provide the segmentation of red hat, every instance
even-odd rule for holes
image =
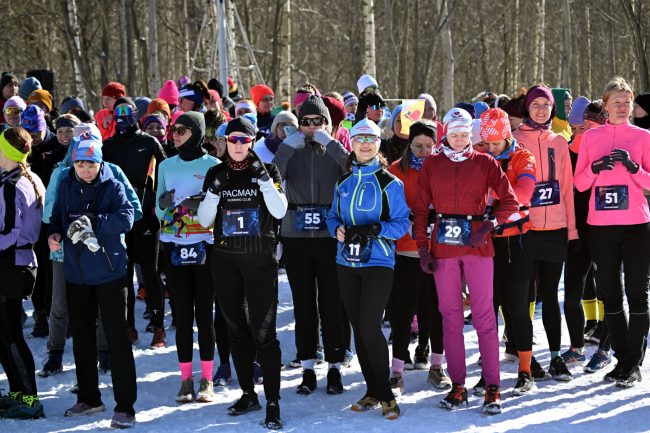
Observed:
[[[338,125],[345,119],[346,113],[346,109],[342,102],[335,98],[330,96],[323,96],[322,98],[324,103],[328,110],[332,121],[332,128]]]
[[[491,142],[504,140],[512,138],[511,127],[507,113],[499,108],[490,108],[483,113],[480,118],[481,123],[480,136],[482,141],[487,142]]]
[[[209,91],[210,98],[216,100],[218,103],[219,107],[222,107],[222,102],[221,97],[217,90],[211,89]]]
[[[104,88],[102,92],[102,96],[106,96],[111,97],[117,99],[126,95],[126,91],[124,85],[118,82],[109,82]]]
[[[262,98],[267,95],[275,96],[273,90],[269,87],[262,84],[253,86],[250,90],[251,98],[257,107],[258,106]]]

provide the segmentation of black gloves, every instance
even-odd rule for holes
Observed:
[[[346,228],[345,233],[345,243],[356,243],[358,242],[364,245],[369,238],[377,238],[381,230],[381,226],[378,222],[374,224],[366,225],[356,225]]]
[[[264,182],[269,181],[270,177],[266,168],[264,164],[257,154],[251,149],[249,149],[249,154],[252,160],[250,167],[254,174],[260,181]]]
[[[208,189],[211,193],[215,194],[219,194],[224,187],[229,181],[229,177],[230,171],[226,168],[224,169],[216,169],[209,172],[210,178],[205,180],[208,182]]]
[[[595,161],[591,165],[591,169],[593,173],[597,175],[602,171],[607,170],[612,170],[615,163],[609,155],[607,155]]]
[[[610,155],[612,161],[617,162],[621,162],[630,173],[635,174],[639,171],[639,165],[637,164],[631,159],[628,151],[621,149],[614,149]]]

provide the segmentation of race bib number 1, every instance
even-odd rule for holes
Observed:
[[[253,236],[258,236],[260,232],[259,208],[245,208],[243,209],[224,209],[222,216],[222,232],[224,237]]]
[[[612,186],[597,186],[595,190],[595,202],[597,211],[618,210],[626,210],[629,208],[628,191],[628,185],[614,185]]]

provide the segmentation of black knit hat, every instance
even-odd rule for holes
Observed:
[[[245,134],[251,137],[255,137],[256,134],[255,127],[247,118],[243,117],[238,117],[228,122],[225,133],[227,136],[233,132],[240,132]]]
[[[300,107],[298,115],[299,122],[304,116],[309,115],[319,115],[323,117],[327,120],[327,123],[331,125],[331,120],[329,112],[323,101],[320,97],[315,95],[311,95]]]
[[[203,138],[205,135],[205,128],[206,130],[204,114],[192,111],[184,113],[178,117],[175,123],[189,127],[192,133],[192,137]]]
[[[134,111],[137,111],[137,106],[131,97],[125,96],[119,98],[115,101],[114,106],[115,107],[119,106],[121,104],[127,104],[134,108]]]
[[[583,114],[583,119],[592,121],[602,125],[606,123],[607,116],[605,111],[603,107],[603,101],[599,99],[600,100],[595,100],[588,104]]]
[[[644,93],[642,94],[637,95],[634,102],[639,106],[645,111],[650,114],[650,93]]]

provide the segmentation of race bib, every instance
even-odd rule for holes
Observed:
[[[545,206],[556,205],[560,203],[560,189],[558,180],[551,180],[553,181],[540,182],[535,184],[535,188],[531,200],[531,207],[541,207]]]
[[[618,210],[626,210],[629,208],[628,191],[628,185],[613,185],[611,186],[597,186],[595,190],[595,197],[596,209],[597,211]]]
[[[295,227],[296,231],[323,231],[327,229],[325,216],[328,208],[324,206],[298,206],[295,215]]]
[[[172,265],[176,266],[197,265],[201,265],[205,264],[206,256],[205,243],[203,242],[188,245],[172,244],[171,259]]]
[[[439,222],[436,234],[436,242],[440,244],[460,246],[470,245],[471,229],[471,221],[467,219],[451,218],[442,218]]]
[[[356,263],[366,263],[370,260],[373,239],[369,239],[363,246],[359,243],[344,243],[342,247],[342,255],[345,260],[349,262]]]
[[[243,209],[226,209],[222,211],[222,232],[224,237],[253,236],[260,236],[260,217],[259,208],[245,208]]]

